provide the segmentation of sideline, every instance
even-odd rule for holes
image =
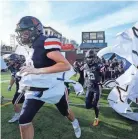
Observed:
[[[69,105],[72,106],[84,106],[85,108],[85,104],[80,104],[69,102]],[[112,108],[107,104],[103,106],[103,104],[99,103],[99,105],[98,103],[99,107],[105,107]]]
[[[2,80],[4,81],[0,81],[0,83],[5,83],[11,81],[9,80]]]
[[[2,107],[12,104],[12,102],[8,102],[2,105],[0,106]]]

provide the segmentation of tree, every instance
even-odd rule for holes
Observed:
[[[62,37],[62,41],[61,39],[62,44],[66,44],[66,39],[67,41],[66,37]]]
[[[74,45],[75,48],[79,47],[78,43],[74,40],[70,40],[70,43]]]

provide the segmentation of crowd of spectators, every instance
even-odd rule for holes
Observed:
[[[105,60],[103,57],[100,63],[101,63],[101,68],[102,78],[102,82],[106,81],[104,80],[115,79],[117,78],[124,73],[124,68],[123,61],[119,59],[115,58],[112,60]]]

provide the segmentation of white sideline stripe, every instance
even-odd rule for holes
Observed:
[[[69,105],[80,106],[85,106],[85,104],[82,104],[69,102]],[[110,107],[109,105],[105,105],[103,106],[103,104],[99,104],[100,107]],[[5,98],[3,99],[5,100],[9,100],[9,101],[13,99]]]
[[[71,105],[81,106],[85,106],[85,104],[81,104],[77,103],[67,102]],[[4,98],[4,100],[11,100],[13,99],[8,98]],[[101,103],[100,105],[102,105]],[[106,105],[105,107],[107,107]],[[109,105],[108,107],[110,107]]]
[[[9,80],[3,80],[5,81],[0,81],[0,83],[3,83],[11,81]]]
[[[85,104],[83,104],[71,103],[70,101],[69,105],[76,106],[84,106],[85,108]],[[104,105],[103,104],[99,104],[99,107],[103,108],[101,107],[105,108],[103,107],[112,108],[111,106],[107,105],[102,106]],[[138,108],[136,107],[130,107],[133,108],[136,110],[138,110]]]
[[[3,107],[4,107],[8,105],[12,104],[12,102],[8,102],[0,106]]]
[[[13,99],[9,98],[4,98],[4,100],[11,101]]]
[[[78,106],[85,106],[85,104],[81,104],[73,103],[69,102],[69,105]],[[100,107],[110,107],[111,108],[109,105],[105,105],[103,106],[103,104],[99,104]]]

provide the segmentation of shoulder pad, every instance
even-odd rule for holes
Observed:
[[[61,45],[62,45],[59,38],[58,38],[54,36],[51,36],[47,38],[46,39],[44,42],[44,47],[45,49],[49,49],[56,48],[61,49]]]

